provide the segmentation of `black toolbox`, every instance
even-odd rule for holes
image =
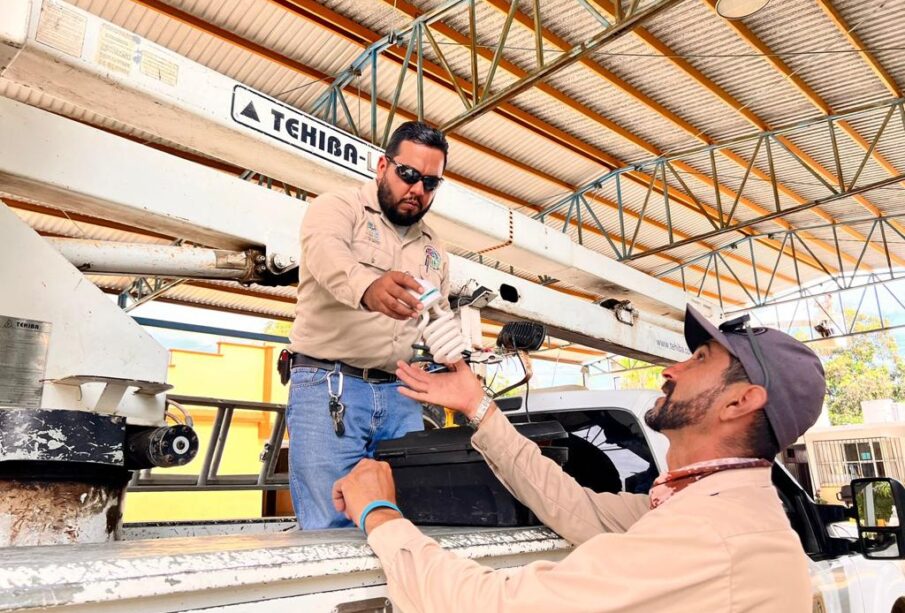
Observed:
[[[535,525],[539,523],[535,516],[512,496],[492,472],[478,451],[471,446],[470,439],[474,431],[466,426],[409,433],[402,438],[378,442],[375,457],[389,463],[393,469],[398,504],[406,517],[416,524],[472,526],[512,526]],[[568,460],[568,449],[550,443],[567,438],[567,433],[558,421],[517,424],[516,429],[524,436],[540,445],[543,455],[562,465]]]

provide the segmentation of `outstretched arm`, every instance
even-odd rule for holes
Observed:
[[[480,451],[501,482],[548,526],[571,542],[579,544],[602,532],[624,532],[649,510],[648,497],[630,494],[599,494],[581,486],[550,459],[543,457],[537,445],[519,434],[505,416],[492,404],[472,439],[473,446]],[[407,387],[399,389],[401,394],[419,401],[433,403],[456,410],[471,418],[477,409],[484,394],[481,384],[462,360],[450,366],[450,372],[430,374],[400,362],[396,373]]]
[[[693,610],[723,610],[726,606],[719,590],[708,589],[709,600],[693,589],[713,577],[725,579],[726,547],[706,519],[679,515],[660,517],[657,522],[639,523],[629,534],[598,534],[574,550],[562,562],[538,561],[523,567],[495,570],[445,550],[393,510],[381,509],[368,514],[365,521],[369,544],[381,560],[392,601],[401,609],[409,612],[450,613],[458,611],[479,611],[483,613],[521,613],[528,611],[586,612],[590,610],[625,613],[637,611]],[[395,489],[388,464],[365,459],[334,486],[334,506],[359,524],[364,507],[376,499],[393,502]],[[682,593],[691,593],[693,602],[676,602]],[[696,560],[693,572],[688,571],[688,558]]]

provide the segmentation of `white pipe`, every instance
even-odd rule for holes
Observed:
[[[289,258],[300,254],[298,229],[306,208],[305,204],[229,176],[39,110],[0,97],[0,132],[18,145],[14,148],[0,148],[0,191],[20,194],[65,209],[75,207],[101,218],[109,218],[165,232],[232,253],[251,246],[273,245],[276,231],[283,234],[278,252]],[[468,283],[484,285],[497,292],[503,283],[516,287],[523,298],[517,304],[498,299],[489,306],[499,320],[510,318],[543,322],[554,336],[600,349],[651,361],[669,362],[685,359],[685,343],[672,318],[658,319],[637,303],[640,315],[632,327],[616,320],[615,313],[578,297],[570,296],[451,254],[450,271],[456,291]],[[152,248],[161,254],[188,249],[165,247],[143,247],[129,264],[99,260],[96,248],[77,264],[92,264],[92,273],[101,270],[122,273],[186,276],[201,267],[207,277],[214,269],[210,262],[173,269],[146,269]],[[103,181],[91,176],[92,168],[108,169]],[[193,255],[218,252],[198,249]]]
[[[87,274],[119,274],[185,278],[224,279],[242,279],[250,268],[247,253],[194,247],[122,243],[93,240],[62,238],[45,239],[77,268]]]
[[[618,320],[615,313],[592,302],[565,295],[557,291],[455,255],[450,255],[450,292],[469,296],[480,284],[498,295],[481,311],[496,321],[528,320],[544,324],[552,336],[596,349],[663,365],[687,359],[689,353],[678,322],[664,318],[652,323],[644,318],[635,319],[631,326]]]

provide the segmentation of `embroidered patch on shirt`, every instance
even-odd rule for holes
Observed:
[[[431,245],[427,245],[425,248],[425,258],[424,265],[426,269],[431,269],[437,271],[439,271],[441,267],[441,257],[439,252]]]
[[[380,244],[381,240],[379,231],[376,225],[372,221],[367,221],[366,225],[368,237],[370,241],[376,244]]]

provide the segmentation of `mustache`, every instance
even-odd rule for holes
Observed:
[[[667,396],[671,395],[675,388],[676,382],[671,380],[667,380],[661,387],[661,391]]]

